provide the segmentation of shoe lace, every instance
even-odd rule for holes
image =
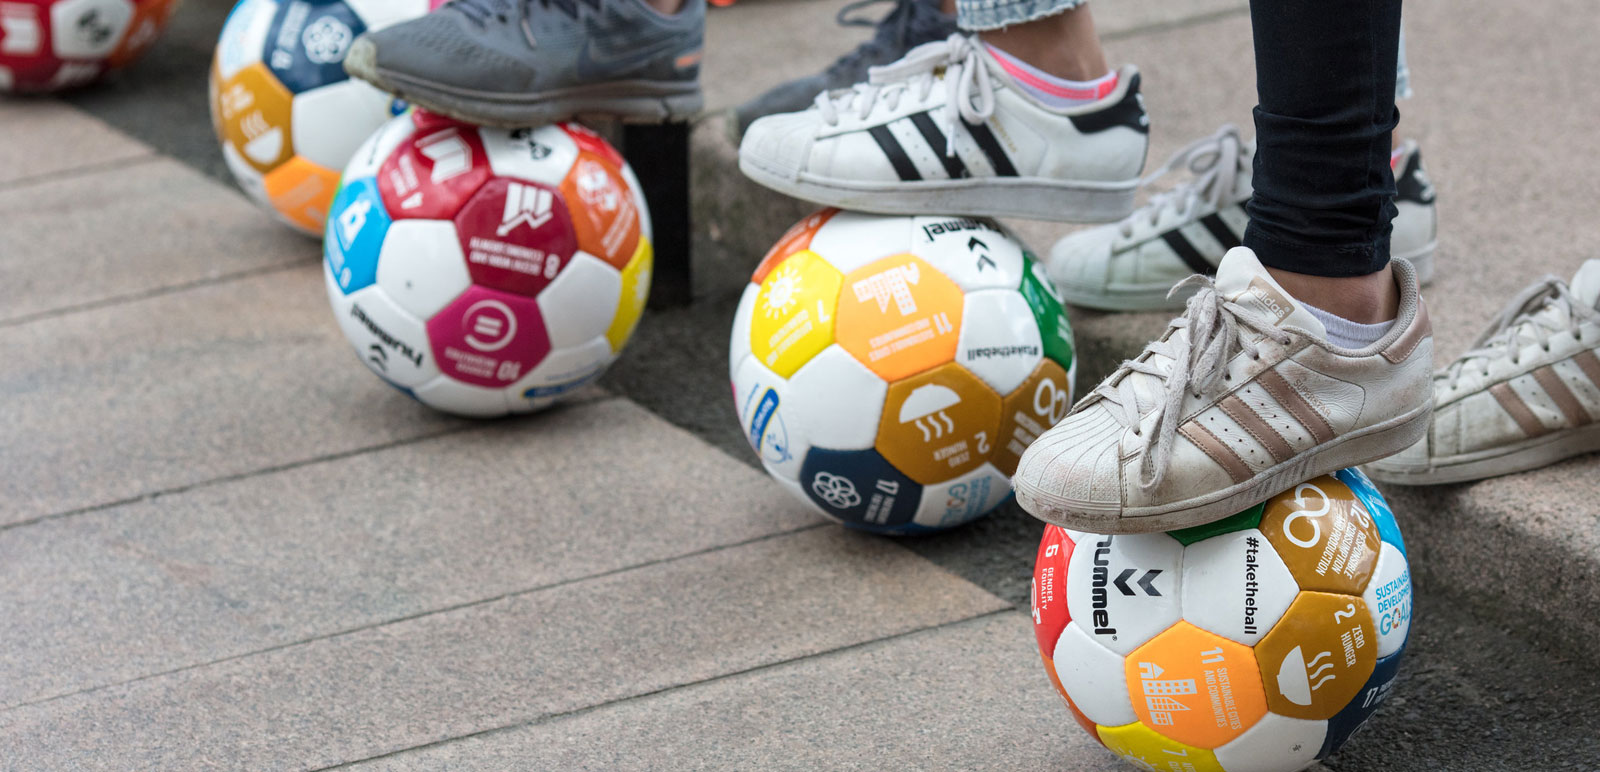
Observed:
[[[1175,285],[1173,293],[1189,287],[1197,288],[1183,315],[1173,320],[1160,338],[1148,345],[1139,357],[1126,361],[1090,394],[1105,403],[1115,419],[1141,438],[1139,484],[1146,491],[1158,486],[1164,478],[1182,416],[1182,406],[1185,393],[1197,398],[1230,378],[1226,366],[1239,351],[1259,360],[1258,340],[1263,337],[1288,345],[1293,337],[1257,311],[1222,297],[1209,277],[1194,275]],[[1150,431],[1141,430],[1142,421],[1153,412],[1156,418]]]
[[[1124,238],[1131,238],[1138,223],[1145,220],[1152,227],[1158,226],[1163,211],[1172,210],[1180,220],[1187,220],[1201,200],[1218,209],[1222,208],[1224,200],[1231,194],[1241,173],[1249,171],[1244,166],[1249,162],[1243,151],[1244,146],[1238,128],[1232,124],[1226,124],[1214,134],[1200,139],[1173,154],[1166,163],[1154,173],[1141,180],[1141,186],[1149,186],[1170,172],[1186,167],[1193,175],[1193,179],[1151,197],[1148,202],[1118,223],[1119,231]]]
[[[1486,378],[1490,375],[1490,364],[1493,359],[1507,358],[1513,366],[1519,365],[1522,346],[1528,342],[1537,343],[1545,352],[1550,350],[1549,339],[1552,334],[1571,330],[1586,321],[1600,322],[1600,312],[1572,294],[1569,284],[1557,276],[1547,276],[1523,290],[1496,315],[1471,348],[1436,377],[1445,381],[1447,387],[1454,388],[1464,373],[1474,369]]]
[[[957,33],[944,40],[927,43],[913,49],[898,61],[869,70],[868,81],[844,90],[820,93],[815,102],[825,122],[835,126],[842,114],[854,111],[861,120],[867,120],[878,104],[884,104],[891,110],[896,109],[901,98],[908,93],[915,93],[917,99],[925,99],[941,81],[948,92],[942,112],[947,142],[945,155],[954,156],[955,123],[958,119],[974,125],[985,121],[994,113],[993,83],[988,69],[980,59],[983,54],[976,39]]]

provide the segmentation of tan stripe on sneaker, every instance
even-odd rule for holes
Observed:
[[[1408,359],[1421,342],[1431,337],[1431,322],[1426,305],[1419,295],[1416,314],[1410,327],[1381,352],[1385,359],[1396,365]]]
[[[1257,382],[1311,434],[1316,444],[1320,445],[1334,438],[1334,433],[1327,420],[1306,401],[1304,397],[1275,370],[1268,369],[1257,376]]]
[[[1591,350],[1585,350],[1572,357],[1573,361],[1596,388],[1600,388],[1600,358]]]
[[[1522,399],[1507,383],[1500,383],[1490,387],[1489,392],[1494,396],[1501,406],[1515,421],[1528,437],[1537,437],[1550,431],[1541,423]]]
[[[1533,375],[1535,379],[1560,410],[1572,427],[1581,426],[1591,422],[1592,418],[1566,384],[1562,382],[1560,375],[1555,372],[1552,366],[1547,366],[1534,370]]]
[[[1239,455],[1208,430],[1194,421],[1189,421],[1179,429],[1180,433],[1203,451],[1209,457],[1221,466],[1235,483],[1246,481],[1252,477],[1253,473]]]
[[[1294,455],[1292,448],[1284,437],[1245,402],[1236,396],[1231,395],[1219,403],[1218,407],[1266,448],[1276,462],[1282,462]]]

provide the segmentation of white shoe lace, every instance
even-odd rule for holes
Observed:
[[[1239,350],[1257,360],[1260,356],[1257,341],[1243,332],[1248,328],[1282,344],[1291,343],[1291,336],[1255,310],[1223,298],[1207,276],[1190,276],[1172,288],[1174,293],[1191,286],[1199,289],[1188,301],[1184,314],[1170,322],[1165,335],[1148,345],[1138,358],[1124,362],[1115,373],[1097,386],[1091,396],[1103,399],[1114,418],[1142,439],[1138,483],[1146,491],[1159,485],[1165,474],[1181,419],[1184,394],[1188,393],[1198,398],[1229,377],[1226,366]],[[1141,375],[1156,379],[1161,385],[1159,402],[1146,398],[1151,389],[1140,390],[1136,381]],[[1153,411],[1157,417],[1151,432],[1141,431],[1142,420]]]
[[[896,109],[903,94],[914,93],[919,100],[926,99],[938,82],[943,82],[947,91],[943,112],[947,156],[954,156],[955,123],[958,119],[974,124],[985,122],[994,112],[994,88],[988,68],[979,58],[984,55],[977,40],[958,33],[945,40],[920,45],[895,62],[869,69],[868,80],[849,89],[819,94],[814,102],[828,125],[837,125],[840,115],[854,110],[860,120],[867,120],[880,101],[891,110]]]
[[[1170,172],[1187,167],[1196,177],[1151,197],[1148,202],[1118,223],[1119,231],[1124,238],[1131,238],[1140,220],[1147,221],[1152,228],[1158,226],[1163,211],[1172,210],[1180,220],[1187,220],[1202,200],[1216,209],[1222,208],[1227,197],[1231,195],[1241,172],[1249,172],[1245,165],[1249,163],[1238,128],[1232,124],[1226,124],[1214,134],[1197,140],[1176,153],[1158,170],[1140,181],[1141,186],[1148,186]]]
[[[1572,330],[1585,321],[1600,322],[1600,312],[1584,303],[1573,295],[1567,283],[1559,277],[1548,276],[1524,289],[1499,312],[1469,350],[1435,377],[1444,380],[1448,388],[1455,388],[1463,374],[1471,367],[1487,378],[1490,374],[1490,361],[1500,358],[1508,358],[1513,366],[1519,365],[1522,346],[1527,342],[1537,343],[1545,352],[1550,350],[1549,339],[1551,334]]]

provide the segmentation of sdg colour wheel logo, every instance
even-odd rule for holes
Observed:
[[[1032,591],[1032,615],[1045,671],[1074,718],[1098,741],[1139,768],[1204,772],[1294,772],[1332,753],[1345,743],[1389,695],[1404,651],[1411,620],[1411,586],[1403,539],[1388,505],[1361,472],[1351,469],[1302,483],[1249,510],[1214,524],[1165,534],[1097,535],[1048,526],[1038,552]]]
[[[793,227],[759,264],[737,310],[730,345],[730,378],[741,428],[771,476],[821,514],[852,527],[883,533],[908,533],[952,527],[984,515],[1010,496],[1009,478],[1028,443],[1063,417],[1072,398],[1074,365],[1071,332],[1058,297],[1039,267],[1016,240],[993,221],[958,217],[886,217],[824,209]]]

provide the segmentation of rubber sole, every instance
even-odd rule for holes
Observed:
[[[1202,525],[1229,517],[1299,483],[1349,467],[1358,466],[1391,456],[1413,445],[1426,434],[1431,416],[1430,402],[1387,421],[1338,437],[1259,473],[1247,481],[1201,496],[1156,507],[1124,508],[1117,505],[1086,506],[1081,502],[1071,502],[1022,482],[1015,485],[1016,499],[1022,507],[1041,520],[1074,530],[1113,534],[1164,532]]]
[[[1502,448],[1436,460],[1428,467],[1408,467],[1391,463],[1376,463],[1368,466],[1366,472],[1372,479],[1385,483],[1414,486],[1462,483],[1538,469],[1578,455],[1600,451],[1600,425],[1592,425],[1560,431]]]
[[[638,80],[604,82],[542,92],[512,95],[439,88],[375,66],[374,48],[353,45],[345,60],[345,69],[353,76],[427,110],[470,123],[501,128],[539,126],[560,121],[599,118],[645,123],[687,122],[698,117],[703,108],[703,96],[697,81],[677,81],[665,82]]]
[[[894,215],[946,214],[972,216],[1005,217],[1076,223],[1100,223],[1118,221],[1132,212],[1138,179],[1119,182],[1065,181],[1032,177],[987,177],[962,179],[883,182],[857,182],[819,178],[801,173],[798,179],[783,171],[770,169],[741,154],[738,167],[747,177],[764,186],[793,197],[822,205],[875,214]]]

